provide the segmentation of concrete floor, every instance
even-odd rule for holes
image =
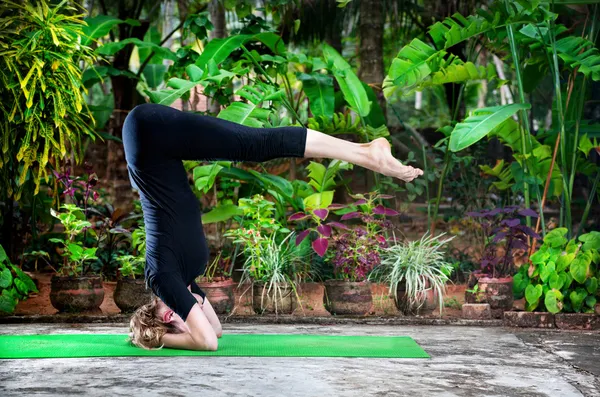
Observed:
[[[431,355],[432,359],[377,359],[214,357],[166,357],[6,360],[0,361],[0,396],[65,395],[83,394],[90,396],[336,396],[557,396],[600,396],[600,334],[494,328],[437,326],[309,325],[253,325],[225,324],[225,333],[295,333],[341,335],[410,335]],[[127,328],[120,324],[18,324],[0,326],[0,334],[79,333],[127,333]]]

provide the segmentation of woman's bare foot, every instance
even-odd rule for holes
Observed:
[[[387,176],[395,177],[404,181],[409,182],[423,174],[423,170],[409,166],[404,165],[391,154],[391,147],[389,142],[384,138],[378,138],[365,145],[367,146],[369,159],[372,166],[367,166],[367,168]]]

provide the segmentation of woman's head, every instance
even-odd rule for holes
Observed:
[[[153,296],[150,302],[138,308],[130,319],[130,342],[137,346],[146,349],[158,348],[162,347],[160,342],[162,337],[167,333],[180,333],[185,331],[185,324],[182,319],[157,297]]]

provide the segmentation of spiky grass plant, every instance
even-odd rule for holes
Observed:
[[[433,237],[427,232],[420,240],[393,244],[383,250],[381,254],[381,264],[374,269],[369,278],[371,280],[383,282],[389,284],[391,294],[399,304],[398,286],[405,283],[406,305],[407,311],[416,311],[425,303],[428,291],[433,290],[437,295],[441,315],[443,309],[445,286],[452,270],[452,264],[446,262],[443,247],[455,237],[443,239],[444,234]]]
[[[270,298],[273,302],[276,314],[278,311],[278,306],[282,300],[287,295],[284,289],[286,284],[290,287],[298,299],[297,285],[301,278],[304,272],[302,266],[304,262],[303,259],[309,254],[310,246],[303,244],[296,246],[293,242],[294,233],[290,233],[280,242],[277,241],[278,233],[273,233],[268,239],[266,246],[261,249],[258,256],[254,250],[248,250],[243,269],[243,274],[239,284],[250,282],[263,284],[261,295],[261,309],[265,307],[265,298]]]

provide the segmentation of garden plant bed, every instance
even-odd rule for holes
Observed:
[[[307,323],[356,322],[367,323],[373,321],[378,323],[421,324],[450,324],[463,323],[473,325],[470,321],[461,319],[460,309],[454,308],[444,308],[443,317],[439,317],[437,308],[426,312],[419,316],[412,316],[400,317],[387,286],[382,284],[372,284],[373,306],[369,316],[354,317],[342,316],[332,316],[325,308],[323,302],[324,285],[318,283],[300,283],[299,290],[302,306],[298,306],[292,315],[256,315],[252,308],[252,290],[249,285],[236,286],[235,291],[236,306],[231,314],[220,316],[226,322],[254,322]],[[51,273],[31,273],[38,285],[39,293],[33,295],[25,301],[20,302],[12,316],[0,315],[0,322],[8,323],[17,322],[64,322],[69,323],[80,322],[84,323],[107,322],[128,322],[131,314],[122,314],[114,302],[113,298],[116,282],[104,282],[105,297],[99,310],[74,314],[66,313],[59,313],[51,304],[49,300]],[[446,299],[453,299],[458,302],[463,303],[465,285],[448,285]],[[501,320],[489,323],[495,325],[501,325]]]

